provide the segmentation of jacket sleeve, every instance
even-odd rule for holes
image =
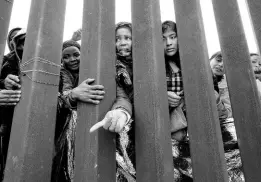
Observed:
[[[6,77],[10,74],[17,75],[18,77],[16,66],[15,68],[14,62],[12,65],[12,61],[14,60],[8,60],[8,58],[4,56],[3,61],[3,63],[0,74],[0,89],[5,89],[5,85],[4,82]]]
[[[60,75],[60,79],[59,90],[62,96],[61,96],[63,99],[68,105],[71,109],[76,109],[77,105],[77,101],[72,98],[71,93],[73,88],[73,84],[70,78],[66,73],[67,72],[61,71]]]
[[[118,85],[117,88],[117,94],[116,99],[112,107],[112,110],[119,108],[123,109],[129,113],[131,117],[132,115],[132,105],[130,100],[128,96],[122,87]]]

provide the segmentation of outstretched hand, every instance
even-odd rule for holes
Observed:
[[[12,105],[16,105],[20,100],[21,96],[21,91],[19,90],[0,90],[0,106]]]
[[[107,113],[103,120],[97,123],[91,127],[90,132],[90,133],[93,132],[101,127],[112,132],[114,132],[118,133],[122,131],[124,127],[127,122],[128,117],[127,116],[123,111],[119,109],[116,109],[108,112]]]
[[[79,29],[73,33],[73,35],[71,39],[75,41],[77,41],[81,40],[82,34],[82,29],[81,28]]]
[[[95,104],[99,104],[100,102],[104,97],[105,92],[104,90],[104,86],[100,85],[90,85],[96,80],[94,79],[89,78],[85,80],[80,84],[80,85],[73,89],[71,93],[72,93],[72,98],[83,102],[86,102]]]

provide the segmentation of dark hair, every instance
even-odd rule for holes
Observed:
[[[79,49],[80,51],[81,49],[81,47],[79,43],[73,40],[68,40],[64,42],[62,46],[62,50],[66,49],[65,48],[73,46]]]
[[[166,21],[162,23],[162,34],[164,34],[167,30],[171,30],[175,32],[176,32],[177,35],[177,27],[175,22],[171,21]]]
[[[167,76],[171,76],[172,72],[173,72],[171,67],[169,63],[169,62],[171,59],[174,63],[175,61],[176,66],[180,69],[181,69],[180,58],[179,54],[179,50],[177,50],[177,52],[174,56],[170,57],[165,55],[165,60],[166,74]],[[167,31],[169,30],[174,31],[177,35],[177,27],[175,22],[171,21],[166,21],[162,23],[162,34],[163,34]]]
[[[218,58],[222,59],[222,55],[221,51],[219,51],[215,53],[210,57],[209,61],[210,60],[211,62],[212,59],[217,58]]]
[[[118,29],[122,28],[126,28],[129,29],[132,34],[132,24],[127,22],[120,22],[118,23],[117,24],[115,29],[115,33]]]
[[[250,57],[253,56],[259,56],[259,54],[255,53],[250,53]]]

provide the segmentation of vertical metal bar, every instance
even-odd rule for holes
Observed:
[[[2,61],[4,54],[8,31],[10,19],[11,18],[11,14],[14,0],[1,0],[0,3],[0,37],[0,69],[2,65]]]
[[[195,182],[205,182],[216,181],[216,182],[229,181],[225,167],[225,161],[220,126],[217,109],[215,102],[215,97],[212,77],[208,58],[208,54],[200,5],[200,0],[184,1],[174,0],[178,32],[178,38],[184,88],[187,113],[189,138],[190,144],[190,151],[192,159],[193,169],[193,177]]]
[[[251,65],[247,42],[245,36],[242,24],[238,5],[236,0],[229,1],[225,0],[212,0],[213,2],[214,10],[222,53],[228,84],[233,113],[238,139],[245,177],[246,181],[260,181],[261,175],[261,162],[260,164],[261,156],[261,140],[260,142],[261,134],[261,105],[255,80],[253,71]]]
[[[42,182],[50,181],[51,177],[51,168],[53,151],[54,133],[56,119],[57,97],[61,57],[62,43],[66,0],[41,1],[37,0],[32,0],[31,6],[30,15],[25,44],[23,58],[23,62],[21,79],[22,83],[22,96],[20,101],[15,110],[10,140],[7,162],[4,180],[6,182],[20,181],[35,182],[35,181]]]
[[[173,181],[173,166],[171,148],[171,135],[169,127],[169,121],[167,95],[166,79],[164,55],[164,51],[162,39],[160,13],[160,6],[158,0],[144,0],[142,1],[132,1],[133,42],[133,59],[134,81],[134,97],[136,145],[136,161],[137,181]]]
[[[246,0],[250,15],[252,24],[253,24],[253,29],[255,33],[256,41],[257,44],[259,48],[259,49],[261,53],[261,0]]]
[[[109,111],[112,105],[116,95],[115,72],[116,72],[115,65],[115,0],[90,0],[88,1],[84,1],[83,32],[80,69],[80,82],[88,78],[96,78],[95,84],[100,84],[104,85],[106,94],[104,100],[98,105],[79,103],[78,106],[78,119],[76,135],[76,157],[75,180],[79,182],[92,181],[103,182],[107,181],[114,182],[116,181],[116,158],[115,154],[116,150],[115,145],[115,134],[105,130],[102,128],[95,132],[90,134],[89,130],[93,124],[103,119],[107,111]]]

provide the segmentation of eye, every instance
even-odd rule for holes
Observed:
[[[121,40],[120,37],[116,37],[116,42],[119,42]]]
[[[81,55],[78,53],[74,53],[74,57],[79,57]]]
[[[175,35],[170,36],[171,39],[174,39],[178,36]]]
[[[63,58],[64,59],[68,59],[68,55],[64,55]]]
[[[131,37],[130,36],[126,36],[124,37],[126,41],[127,40],[130,41],[131,39]]]
[[[164,37],[161,38],[163,39],[161,40],[166,41],[166,38]]]

